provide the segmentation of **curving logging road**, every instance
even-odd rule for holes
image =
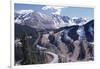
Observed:
[[[53,58],[54,59],[50,62],[48,63],[58,63],[59,57],[58,59],[58,55],[54,53],[49,51],[45,51],[46,54],[52,56]],[[45,50],[44,49],[46,50],[46,48],[39,45],[37,45],[37,48],[41,50]]]

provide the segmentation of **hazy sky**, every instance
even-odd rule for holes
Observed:
[[[63,6],[65,7],[56,6],[52,6],[42,5],[28,4],[20,4],[16,3],[15,6],[15,11],[22,10],[32,10],[36,11],[50,15],[52,14],[56,14],[65,16],[74,17],[82,17],[90,19],[93,19],[94,17],[94,9],[93,8],[89,8],[75,7],[67,7]]]

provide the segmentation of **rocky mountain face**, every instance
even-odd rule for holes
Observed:
[[[93,45],[94,39],[94,20],[92,20],[90,21],[85,18],[83,18],[75,17],[71,18],[67,16],[53,15],[50,16],[39,12],[35,12],[31,10],[32,11],[25,11],[15,12],[15,56],[16,54],[15,59],[16,59],[15,61],[17,62],[23,59],[24,58],[25,54],[24,56],[25,53],[23,53],[23,44],[25,44],[21,41],[23,36],[23,35],[27,34],[27,41],[25,36],[24,38],[24,41],[26,41],[27,45],[24,45],[31,50],[33,51],[30,53],[34,53],[34,51],[38,51],[39,54],[37,54],[33,56],[40,57],[43,59],[37,58],[39,59],[34,60],[34,63],[30,61],[28,57],[25,61],[23,60],[24,64],[27,62],[29,62],[26,64],[33,64],[44,63],[48,63],[55,58],[57,59],[55,61],[60,63],[61,62],[81,61],[85,61],[94,60],[94,53],[93,48],[94,50],[94,43]],[[27,53],[31,51],[27,50]],[[47,59],[44,61],[41,60],[45,60],[43,58]],[[29,56],[31,60],[32,57]],[[54,55],[55,53],[56,57]],[[26,61],[28,59],[29,61]],[[48,54],[49,51],[49,56]],[[44,55],[45,52],[45,57]],[[44,52],[41,52],[42,51]],[[52,60],[49,60],[50,59]],[[40,61],[42,62],[39,62]],[[23,63],[22,64],[23,66]]]

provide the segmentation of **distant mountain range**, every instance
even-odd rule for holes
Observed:
[[[44,14],[40,12],[36,12],[31,10],[21,10],[19,11],[15,11],[15,23],[23,25],[31,26],[29,27],[40,29],[38,30],[51,29],[57,29],[61,27],[69,26],[76,25],[82,25],[88,22],[90,20],[85,19],[87,18],[75,17],[71,18],[67,16],[55,15],[57,14],[53,15],[50,15]]]
[[[84,38],[85,36],[87,40],[91,42],[93,42],[94,38],[93,40],[94,36],[94,20],[92,20],[90,21],[85,18],[77,17],[75,17],[71,18],[67,16],[55,15],[51,15],[51,16],[38,12],[37,12],[30,10],[22,10],[18,11],[15,11],[15,23],[18,28],[18,25],[24,27],[22,26],[27,26],[23,28],[25,28],[28,27],[32,29],[32,28],[38,31],[51,30],[52,30],[56,33],[63,30],[62,34],[63,33],[67,35],[64,36],[64,39],[66,39],[65,36],[67,36],[74,40],[80,39],[80,40]]]

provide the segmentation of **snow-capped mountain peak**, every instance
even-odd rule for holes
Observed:
[[[50,16],[46,14],[40,12],[36,12],[32,10],[18,10],[20,11],[15,11],[15,23],[21,24],[24,25],[28,25],[28,26],[37,28],[42,29],[58,29],[58,28],[67,26],[80,25],[80,26],[86,24],[88,20],[86,18],[78,17],[72,17],[72,18],[68,16],[63,16],[54,14]]]
[[[87,18],[79,17],[72,17],[72,22],[80,25],[81,24],[87,23],[88,19],[87,21]]]

